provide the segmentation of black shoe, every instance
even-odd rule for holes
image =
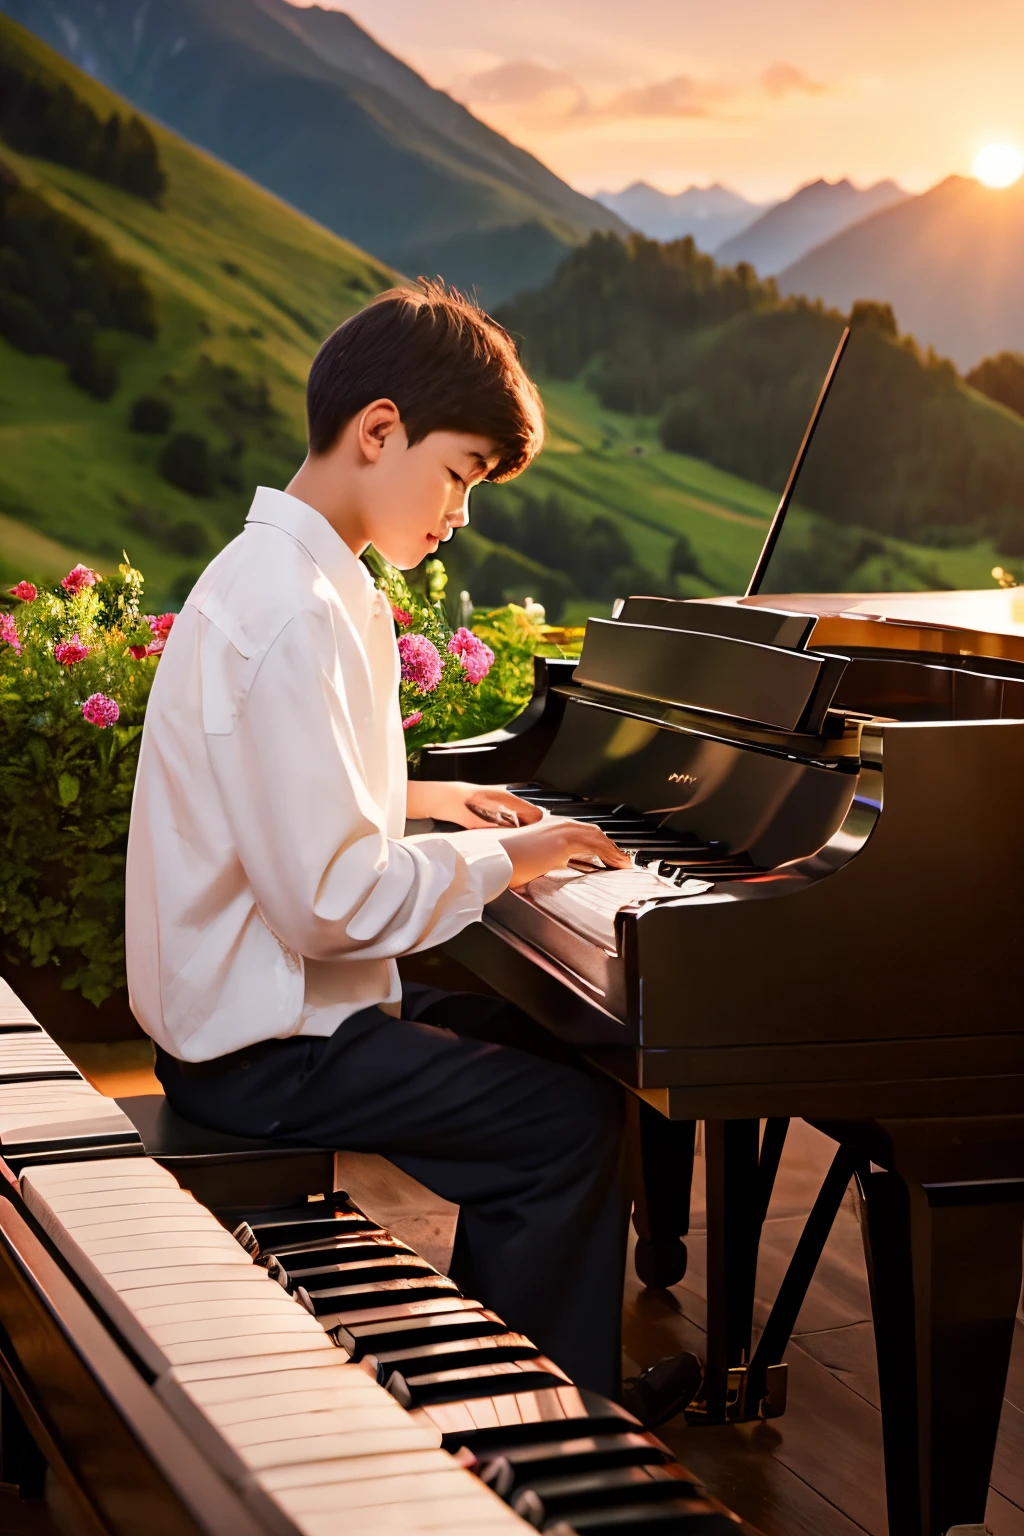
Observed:
[[[625,1380],[621,1402],[648,1429],[655,1429],[680,1413],[697,1397],[703,1378],[703,1368],[695,1354],[685,1352],[666,1357],[637,1376]]]

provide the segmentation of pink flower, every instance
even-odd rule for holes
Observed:
[[[0,644],[9,645],[17,654],[21,654],[21,642],[12,616],[8,614],[0,614]]]
[[[54,645],[54,655],[56,660],[63,665],[70,666],[84,659],[89,653],[91,648],[82,644],[77,632],[69,641]]]
[[[487,675],[495,659],[493,651],[480,638],[463,626],[455,632],[448,644],[447,650],[460,659],[470,683],[477,684]]]
[[[100,728],[104,728],[115,725],[119,717],[119,707],[115,700],[101,693],[94,693],[82,704],[82,715],[86,721]]]
[[[404,730],[408,730],[419,724],[422,720],[423,716],[421,711],[414,711],[402,720],[402,725]]]
[[[176,617],[173,612],[158,616],[149,615],[144,617],[154,635],[154,640],[146,647],[134,646],[130,648],[131,653],[135,659],[141,659],[146,656],[159,655],[163,652],[167,639]]]
[[[401,662],[401,676],[404,681],[411,683],[422,692],[431,692],[436,688],[443,674],[443,663],[436,647],[427,637],[419,634],[404,634],[398,637],[398,646]]]
[[[100,578],[97,572],[79,563],[61,580],[61,585],[70,596],[76,594],[84,588],[96,585]]]
[[[412,615],[407,611],[396,605],[391,605],[391,610],[394,619],[399,628],[408,628],[412,622]]]
[[[24,602],[31,602],[38,596],[38,590],[36,586],[27,580],[22,580],[9,590],[10,595]]]

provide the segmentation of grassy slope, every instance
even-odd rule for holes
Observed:
[[[542,495],[555,491],[570,505],[589,513],[600,510],[613,517],[630,539],[639,559],[653,571],[663,568],[676,533],[684,532],[692,542],[707,580],[688,578],[684,591],[693,596],[741,592],[745,587],[777,503],[777,494],[697,460],[661,449],[654,420],[627,416],[605,409],[581,384],[547,381],[543,387],[550,432],[548,447],[534,466],[515,485]],[[989,587],[996,553],[987,542],[955,552],[921,548],[889,541],[937,573],[948,584],[959,587]],[[795,526],[805,525],[812,515],[797,506],[791,513]]]
[[[157,298],[161,332],[154,344],[112,332],[106,338],[119,363],[120,382],[113,400],[101,404],[71,385],[61,363],[22,355],[0,341],[0,510],[73,549],[115,564],[123,544],[149,577],[151,596],[163,596],[195,562],[164,552],[131,527],[130,508],[141,503],[173,518],[185,516],[207,522],[214,548],[240,527],[253,483],[282,484],[302,457],[304,376],[319,339],[394,278],[390,270],[271,196],[245,178],[153,124],[170,182],[162,209],[50,161],[24,159],[0,144],[1,155],[51,202],[100,234],[119,256],[142,269]],[[200,430],[218,447],[227,447],[233,425],[213,419],[220,401],[206,357],[213,365],[229,364],[248,380],[266,378],[278,416],[269,433],[258,423],[235,423],[248,440],[240,471],[248,492],[198,501],[168,485],[154,468],[162,440],[132,434],[126,426],[129,404],[140,392],[162,393],[176,406],[175,429]],[[118,99],[25,35],[27,52],[37,48],[49,67],[60,68],[104,115],[121,106]],[[0,558],[10,546],[0,525]],[[239,276],[224,271],[224,261],[237,265]]]

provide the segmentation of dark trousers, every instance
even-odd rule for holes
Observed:
[[[347,1150],[380,1152],[432,1190],[461,1207],[450,1274],[464,1293],[496,1311],[512,1329],[525,1333],[580,1385],[617,1397],[620,1384],[620,1334],[627,1212],[623,1166],[623,1090],[587,1069],[517,1009],[497,998],[405,985],[401,1020],[370,1007],[349,1018],[328,1038],[290,1038],[225,1058],[224,1069],[194,1073],[158,1048],[156,1069],[172,1107],[192,1122],[241,1135],[277,1137]]]

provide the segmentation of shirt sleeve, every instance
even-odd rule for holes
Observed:
[[[353,636],[350,656],[338,657],[339,640],[328,618],[302,611],[289,621],[263,657],[229,732],[206,735],[211,761],[241,864],[264,921],[289,948],[310,959],[332,961],[353,957],[387,959],[441,943],[480,917],[484,905],[507,887],[512,865],[495,834],[487,830],[389,839],[384,810],[371,791],[369,782],[386,768],[375,749],[383,732],[352,708],[343,672],[351,665],[360,681],[366,662]]]

